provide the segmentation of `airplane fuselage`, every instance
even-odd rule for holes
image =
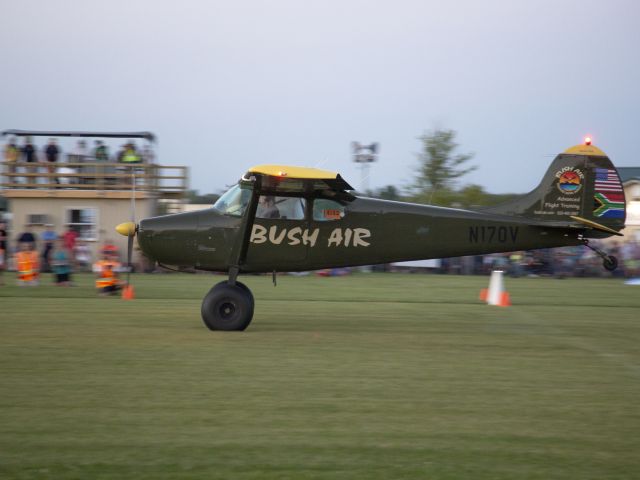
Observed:
[[[438,207],[366,198],[357,198],[345,205],[341,216],[327,221],[316,221],[311,214],[303,220],[256,218],[251,228],[247,253],[241,272],[295,271],[395,262],[399,261],[483,254],[581,244],[575,230],[531,224],[530,219],[467,210]],[[213,208],[205,210],[143,220],[140,225],[139,244],[147,255],[165,265],[213,271],[228,271],[230,264],[230,253],[238,241],[242,218],[223,214]]]

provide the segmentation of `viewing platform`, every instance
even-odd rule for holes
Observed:
[[[47,197],[70,198],[130,198],[134,189],[136,198],[182,199],[189,187],[188,167],[182,166],[137,163],[132,164],[97,162],[94,158],[86,157],[82,159],[69,155],[67,162],[57,162],[53,164],[46,162],[2,162],[0,194],[7,198],[28,198]]]

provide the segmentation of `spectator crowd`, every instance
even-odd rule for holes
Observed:
[[[9,251],[9,241],[5,224],[0,221],[0,285],[4,285],[3,270],[14,270],[18,286],[39,286],[43,274],[50,273],[54,284],[61,286],[73,286],[72,276],[73,272],[94,272],[96,276],[96,286],[100,293],[114,293],[119,285],[118,275],[123,269],[119,259],[120,253],[116,245],[108,240],[101,246],[98,259],[94,262],[88,245],[78,237],[78,233],[70,227],[60,235],[49,224],[39,237],[31,231],[22,232],[15,239],[13,251]]]
[[[518,277],[527,276],[532,277],[545,276],[561,278],[568,277],[607,277],[611,276],[630,278],[640,276],[640,244],[633,238],[623,242],[614,242],[605,243],[591,240],[591,245],[596,245],[618,259],[618,268],[611,273],[603,268],[602,258],[593,251],[583,246],[556,248],[493,254],[485,255],[442,259],[437,272],[445,274],[471,274],[480,275],[487,274],[496,269],[502,270],[512,277]]]
[[[134,141],[129,141],[121,145],[117,151],[112,155],[109,150],[109,146],[100,140],[95,140],[93,148],[89,148],[85,140],[79,140],[76,145],[66,156],[66,162],[61,148],[55,138],[50,138],[46,144],[39,147],[34,144],[31,137],[25,137],[21,146],[16,138],[11,138],[4,147],[3,158],[5,165],[5,171],[11,184],[25,184],[26,188],[38,186],[40,177],[47,184],[71,183],[72,180],[81,183],[91,180],[91,173],[96,173],[96,168],[103,164],[115,163],[125,165],[153,164],[155,160],[154,152],[148,143],[140,149]],[[65,174],[81,174],[87,172],[87,177],[69,177]]]

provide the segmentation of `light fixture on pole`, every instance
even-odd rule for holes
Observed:
[[[360,164],[361,172],[361,190],[364,194],[369,188],[368,181],[370,164],[376,161],[379,149],[379,143],[372,143],[369,145],[363,145],[355,141],[351,144],[353,152],[353,162]]]

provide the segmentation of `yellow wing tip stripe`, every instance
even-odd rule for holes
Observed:
[[[607,156],[603,151],[594,145],[590,145],[580,144],[581,145],[576,145],[567,149],[564,153],[567,154],[583,155],[592,156]]]
[[[598,223],[578,216],[570,216],[570,218],[583,224],[595,229],[620,236],[624,236],[621,233],[604,225]]]
[[[336,179],[339,173],[313,168],[295,166],[275,165],[268,164],[254,166],[249,169],[249,173],[254,173],[285,178],[308,179]]]

